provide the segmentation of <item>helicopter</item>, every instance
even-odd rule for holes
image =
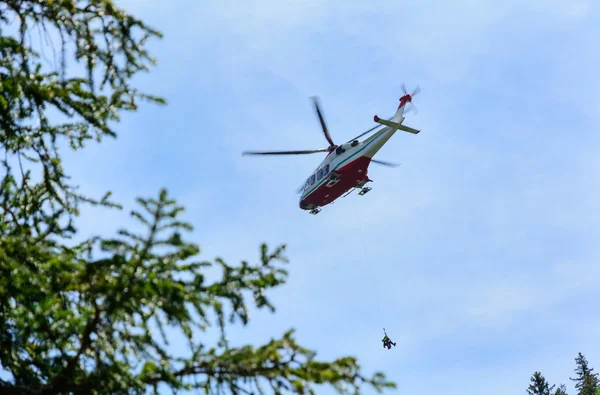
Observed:
[[[296,155],[326,152],[326,157],[317,168],[306,180],[303,186],[297,191],[300,195],[299,208],[315,215],[319,213],[322,207],[332,203],[339,198],[347,196],[356,189],[360,189],[359,195],[363,196],[373,188],[365,186],[368,182],[374,182],[367,175],[370,162],[392,167],[398,166],[389,162],[373,159],[373,157],[393,135],[398,129],[413,134],[417,134],[421,131],[403,125],[406,104],[411,103],[412,109],[416,110],[412,101],[413,97],[421,91],[418,85],[412,94],[408,94],[403,83],[402,87],[404,95],[399,99],[400,103],[394,116],[388,119],[382,119],[375,115],[373,119],[378,125],[341,145],[334,144],[324,119],[317,97],[313,97],[314,106],[329,147],[311,150],[257,152],[253,151],[245,151],[241,155]],[[383,126],[382,128],[363,141],[357,140]]]

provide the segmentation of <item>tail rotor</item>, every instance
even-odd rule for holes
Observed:
[[[417,95],[421,90],[420,86],[417,85],[413,92],[409,94],[404,83],[402,83],[401,87],[406,98],[406,101],[410,103],[412,105],[406,109],[406,112],[411,112],[411,111],[415,114],[419,113],[417,108],[412,101],[412,100],[416,94]]]
[[[411,98],[413,97],[421,91],[420,86],[417,85],[417,86],[413,92],[413,93],[409,95]],[[403,93],[406,95],[408,95],[408,92],[404,83],[402,83],[401,88],[402,86]]]

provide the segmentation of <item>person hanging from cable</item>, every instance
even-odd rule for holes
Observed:
[[[396,343],[392,342],[390,338],[388,336],[384,327],[384,338],[382,339],[383,345],[384,348],[388,347],[388,350],[391,349],[392,343],[395,347],[396,345]]]

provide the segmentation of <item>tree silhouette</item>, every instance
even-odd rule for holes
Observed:
[[[527,390],[528,395],[551,395],[551,391],[553,390],[555,386],[553,384],[550,388],[549,384],[544,377],[540,372],[534,372],[533,376],[530,379],[531,383]]]
[[[578,391],[578,395],[596,395],[596,391],[598,388],[598,373],[593,373],[594,369],[589,367],[589,363],[582,353],[580,352],[575,359],[576,365],[575,372],[577,376],[569,379],[575,382],[575,386]]]
[[[175,390],[198,388],[210,393],[253,393],[268,385],[275,394],[287,390],[300,394],[314,393],[314,384],[329,384],[342,393],[357,393],[364,383],[380,390],[396,387],[381,373],[365,378],[355,357],[343,357],[331,362],[317,361],[315,353],[295,342],[292,330],[262,346],[229,347],[226,334],[227,325],[248,323],[250,305],[275,311],[267,291],[285,283],[288,273],[283,267],[285,245],[271,250],[262,244],[258,263],[231,266],[218,258],[215,263],[194,260],[201,250],[182,235],[193,228],[180,217],[184,209],[162,189],[156,199],[137,199],[141,209],[130,213],[146,230],[140,234],[124,229],[114,238],[97,237],[77,243],[72,242],[81,203],[121,208],[109,199],[110,193],[99,199],[81,195],[63,168],[59,147],[67,141],[72,149],[83,149],[87,142],[116,136],[113,125],[124,111],[135,111],[141,99],[163,104],[165,100],[138,91],[130,82],[137,73],[147,70],[155,62],[144,47],[147,40],[162,35],[116,6],[112,0],[0,1],[0,143],[4,151],[0,187],[0,365],[11,378],[0,381],[0,393],[39,394],[144,393],[164,383]],[[178,330],[189,345],[188,356],[173,355],[165,329]],[[202,335],[212,326],[219,328],[220,340],[215,346],[206,345]],[[221,279],[209,283],[205,278],[205,269],[216,264],[223,270]],[[84,72],[78,76],[67,63],[76,60]],[[34,43],[34,37],[40,37],[39,50]],[[17,34],[8,33],[9,25]]]

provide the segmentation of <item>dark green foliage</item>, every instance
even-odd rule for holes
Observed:
[[[1,363],[15,376],[14,388],[83,391],[100,388],[109,393],[129,392],[142,393],[147,387],[166,382],[175,389],[198,387],[209,392],[219,384],[241,391],[242,379],[267,378],[277,391],[288,387],[299,393],[309,393],[309,383],[329,383],[341,390],[359,387],[364,381],[380,388],[391,386],[380,373],[371,379],[361,377],[356,359],[346,357],[330,363],[316,361],[314,353],[296,343],[291,331],[261,347],[246,346],[238,349],[226,348],[225,325],[237,319],[248,321],[247,301],[242,291],[249,291],[256,306],[274,309],[264,291],[284,283],[288,274],[277,262],[285,262],[283,246],[270,253],[265,245],[261,246],[261,260],[256,266],[243,261],[240,267],[233,267],[218,259],[223,272],[221,280],[208,284],[200,269],[211,266],[211,262],[189,261],[200,252],[198,246],[184,240],[181,233],[192,228],[177,218],[182,211],[163,189],[158,199],[138,199],[144,211],[131,213],[148,227],[146,234],[138,235],[122,230],[118,239],[92,240],[75,247],[58,249],[44,242],[35,247],[17,237],[4,237],[0,247],[3,273],[0,291],[3,336],[0,354]],[[170,355],[164,328],[178,327],[189,343],[190,358],[177,358]],[[209,348],[200,341],[198,335],[210,325],[212,315],[221,329],[221,347]],[[94,261],[88,257],[94,244],[110,257]],[[194,385],[183,385],[182,379],[187,376],[200,376]],[[153,336],[152,325],[159,329],[160,338]],[[226,315],[227,303],[231,312]]]
[[[551,395],[551,391],[553,390],[555,386],[553,384],[550,388],[549,384],[544,377],[540,372],[535,372],[530,380],[531,382],[527,390],[528,395]]]
[[[589,367],[589,364],[586,358],[580,352],[575,359],[576,365],[575,372],[577,377],[569,379],[575,382],[575,386],[578,391],[578,395],[596,395],[596,391],[599,385],[598,374],[594,373],[594,369]]]
[[[577,377],[569,379],[575,382],[575,386],[577,390],[577,395],[600,395],[600,382],[598,378],[598,374],[594,373],[594,369],[590,367],[588,362],[581,352],[575,359],[576,365],[575,372]],[[562,384],[552,394],[552,390],[555,386],[549,386],[544,377],[539,372],[535,372],[530,380],[531,382],[527,390],[528,395],[567,395],[566,385]]]
[[[146,95],[131,86],[130,79],[140,71],[148,70],[155,60],[144,49],[144,44],[150,37],[160,37],[160,33],[115,6],[113,2],[100,0],[78,1],[71,0],[21,1],[0,1],[0,143],[5,152],[3,165],[6,175],[2,182],[2,192],[7,188],[16,189],[14,197],[22,203],[28,194],[33,194],[44,207],[30,207],[27,213],[19,213],[28,204],[14,205],[4,193],[1,202],[3,210],[16,215],[9,215],[8,221],[24,226],[27,219],[31,228],[37,220],[49,223],[53,231],[65,236],[73,233],[72,224],[58,221],[65,214],[77,214],[77,203],[85,201],[95,204],[111,205],[108,201],[98,201],[77,194],[74,186],[68,184],[58,150],[58,144],[62,141],[68,142],[73,149],[83,148],[86,141],[94,138],[99,141],[105,136],[116,136],[109,122],[118,121],[121,111],[136,111],[140,98],[163,104],[163,99]],[[82,76],[67,74],[67,64],[71,54],[86,69]],[[32,174],[27,165],[39,165],[43,183],[32,185]],[[11,157],[18,159],[20,174],[15,175],[7,159]],[[48,113],[62,114],[67,121],[53,123]],[[44,44],[36,51],[33,44],[35,36]],[[9,25],[16,35],[5,34]],[[48,58],[46,52],[52,53],[53,63]]]
[[[81,202],[120,207],[108,201],[110,194],[101,199],[91,199],[76,193],[61,165],[58,143],[62,139],[78,150],[90,139],[116,135],[109,122],[118,121],[121,112],[137,110],[139,98],[161,103],[165,101],[138,92],[131,84],[131,78],[154,62],[143,47],[147,38],[161,35],[115,6],[112,0],[0,1],[0,145],[4,151],[0,188],[0,365],[12,378],[0,383],[0,393],[38,394],[71,393],[143,393],[164,383],[174,389],[197,388],[207,393],[220,393],[222,389],[235,393],[262,392],[259,385],[269,386],[272,392],[314,393],[313,384],[330,384],[342,393],[357,393],[363,383],[380,390],[396,387],[379,372],[369,379],[362,374],[356,359],[347,356],[328,363],[316,360],[315,353],[296,343],[292,330],[262,346],[229,347],[226,334],[227,325],[249,322],[249,307],[274,309],[267,291],[286,282],[284,246],[271,250],[262,244],[259,263],[230,266],[218,258],[215,263],[195,260],[200,248],[183,237],[193,227],[180,218],[183,210],[163,189],[156,199],[137,199],[141,209],[130,214],[146,229],[139,234],[122,229],[114,239],[95,238],[75,245],[68,238],[76,233],[75,224]],[[37,28],[44,39],[59,41],[60,67],[53,69],[42,62],[43,55],[33,50],[30,37]],[[189,354],[185,357],[172,355],[166,331],[188,340]],[[67,74],[66,63],[72,54],[86,67],[84,77]],[[212,326],[220,329],[220,341],[214,346],[207,345],[202,335]],[[207,268],[217,264],[222,270],[222,278],[213,282],[204,278]],[[6,28],[9,24],[18,34],[11,37]],[[66,116],[62,123],[50,111]],[[43,175],[38,182],[32,178],[38,173]]]
[[[554,393],[554,395],[568,395],[566,388],[567,387],[563,384],[561,384],[556,390]]]

